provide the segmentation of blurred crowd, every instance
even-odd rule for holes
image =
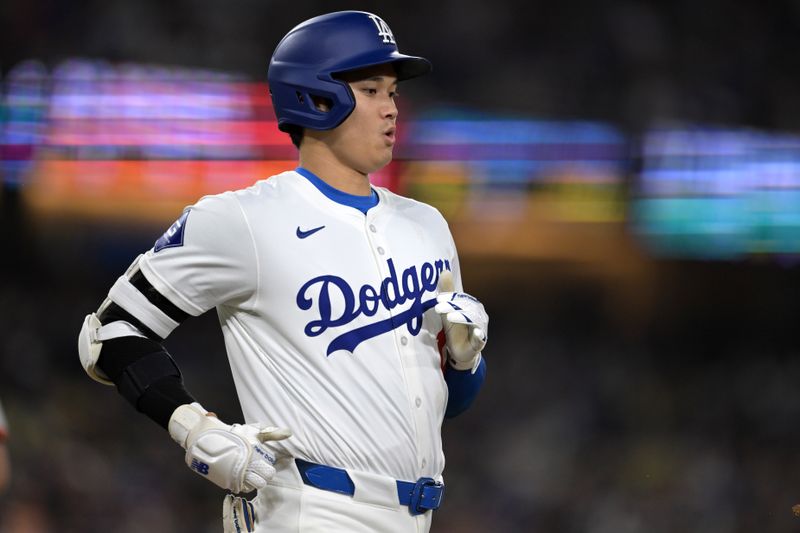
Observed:
[[[342,2],[271,0],[239,0],[235,2],[130,0],[58,2],[37,0],[4,3],[0,16],[5,23],[0,36],[0,67],[4,72],[23,59],[40,58],[51,66],[67,57],[76,56],[199,67],[241,72],[263,81],[270,52],[288,29],[311,16],[338,9],[363,9],[380,13],[393,29],[401,48],[428,56],[435,66],[434,75],[414,83],[408,92],[416,103],[434,102],[546,117],[572,117],[613,120],[634,128],[658,120],[673,119],[791,129],[800,127],[800,105],[797,101],[800,6],[794,1],[763,2],[708,0],[701,1],[643,2],[628,0],[546,2],[461,0],[384,2],[357,0]]]

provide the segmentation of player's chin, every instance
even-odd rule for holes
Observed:
[[[387,150],[382,150],[374,159],[372,165],[371,164],[372,170],[368,173],[371,173],[379,170],[387,165],[391,162],[393,157],[393,153],[391,147]]]

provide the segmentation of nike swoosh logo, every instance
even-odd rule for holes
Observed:
[[[324,228],[326,227],[324,225],[322,226],[305,231],[301,230],[299,226],[297,227],[296,234],[298,238],[303,239],[304,239],[319,231]]]

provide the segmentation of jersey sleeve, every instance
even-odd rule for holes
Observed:
[[[138,266],[154,289],[178,308],[189,315],[196,316],[218,305],[245,302],[253,296],[257,289],[257,268],[254,240],[246,217],[234,193],[226,193],[222,195],[206,197],[194,205],[186,209],[182,215],[155,244],[153,248],[140,257]]]

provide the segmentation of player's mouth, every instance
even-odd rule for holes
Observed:
[[[396,139],[396,127],[392,127],[384,131],[384,136],[388,144],[389,145],[393,145],[395,143]]]

